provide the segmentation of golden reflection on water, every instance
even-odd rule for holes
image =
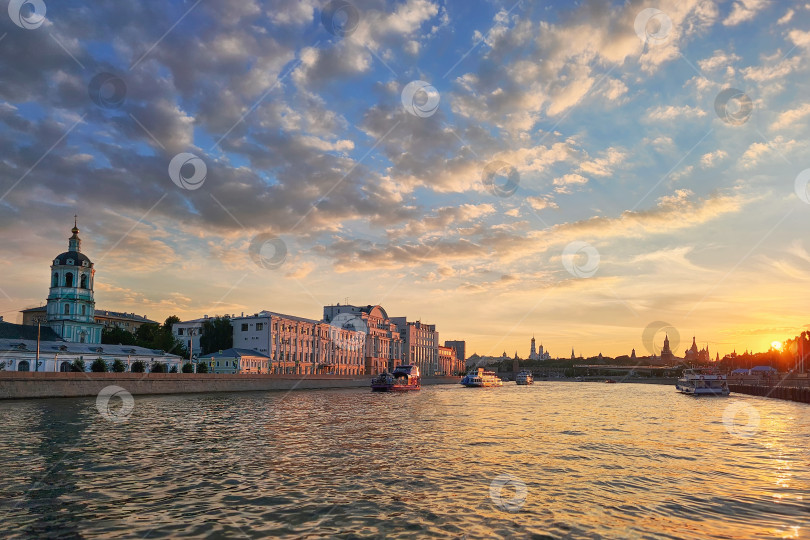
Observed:
[[[810,515],[803,496],[810,490],[808,405],[745,396],[701,399],[677,394],[672,387],[630,384],[539,382],[532,386],[469,390],[458,386],[429,387],[407,395],[373,394],[365,389],[352,390],[138,397],[130,421],[118,425],[102,419],[91,400],[52,400],[0,403],[0,455],[0,512],[5,512],[0,535],[109,537],[246,536],[330,537],[427,536],[481,538],[516,536],[702,538],[802,537]],[[724,412],[735,399],[755,408],[762,421],[751,436],[724,423]]]

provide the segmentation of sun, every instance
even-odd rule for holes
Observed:
[[[778,341],[774,341],[771,343],[771,347],[776,350],[781,350],[782,346],[782,343]]]

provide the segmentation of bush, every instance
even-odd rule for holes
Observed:
[[[192,373],[194,372],[194,368],[192,364],[188,362],[186,362],[182,367],[182,372],[185,373]]]
[[[140,361],[137,361],[132,364],[131,368],[131,372],[140,373],[144,373],[145,371],[145,366],[144,362]]]
[[[208,364],[204,362],[201,362],[197,364],[197,373],[208,373]]]
[[[85,364],[83,360],[79,359],[76,359],[72,362],[71,367],[71,371],[76,372],[84,372],[85,370]]]
[[[160,362],[155,362],[152,366],[150,372],[153,373],[166,373],[166,365]]]
[[[115,359],[112,366],[112,371],[117,373],[121,373],[126,371],[126,365],[119,359]]]
[[[108,372],[108,367],[105,361],[101,358],[97,358],[92,362],[91,367],[91,372]]]
[[[169,373],[178,373],[178,370],[176,365],[172,365],[172,366],[169,371]]]

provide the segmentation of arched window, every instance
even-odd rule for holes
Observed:
[[[58,277],[59,279],[58,273],[55,273],[53,274],[52,287],[58,287]]]
[[[83,305],[81,307],[81,313],[83,316],[86,315],[86,307],[87,306]]]
[[[80,287],[84,289],[87,289],[87,282],[88,284],[87,276],[86,274],[82,274],[80,280]]]
[[[18,367],[18,371],[22,372],[26,372],[30,371],[30,365],[28,361],[23,360],[19,362]]]
[[[60,372],[70,372],[71,370],[71,364],[68,362],[62,362],[60,366]]]
[[[70,306],[69,304],[65,304],[64,307],[64,313],[65,315],[69,315],[70,313]]]
[[[65,287],[73,287],[73,282],[74,284],[73,277],[74,279],[73,273],[69,272],[65,274]]]

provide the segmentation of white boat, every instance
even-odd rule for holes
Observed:
[[[531,371],[524,369],[519,372],[516,376],[515,381],[517,385],[533,385],[533,376]]]
[[[676,384],[676,389],[685,394],[696,395],[728,396],[730,392],[727,379],[725,375],[714,373],[708,369],[686,369],[681,378],[679,378]]]
[[[488,371],[480,367],[475,371],[471,371],[461,380],[461,384],[467,387],[488,387],[503,386],[503,381],[492,371]]]

